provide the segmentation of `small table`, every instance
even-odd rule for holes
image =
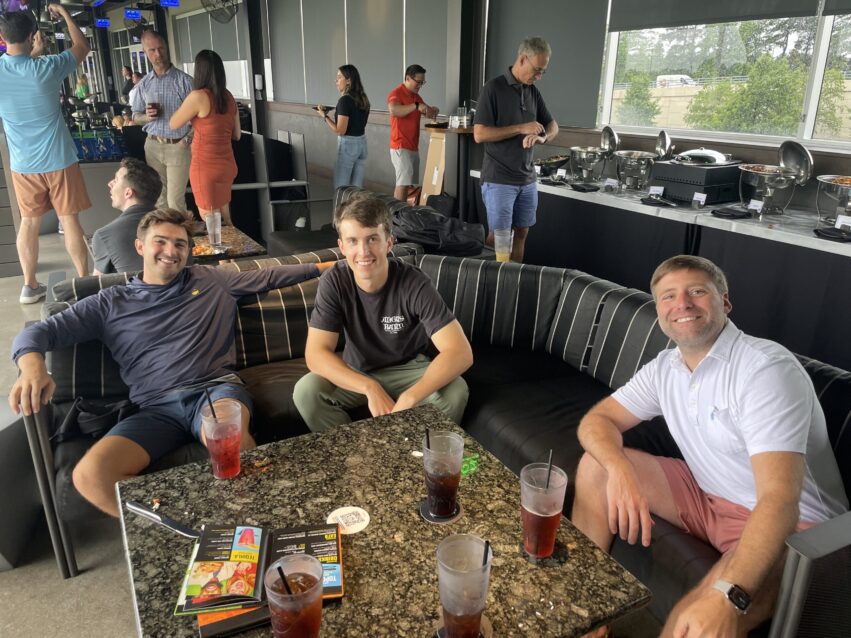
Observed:
[[[227,249],[223,252],[219,252],[207,254],[193,255],[195,263],[204,264],[219,263],[239,258],[266,255],[266,249],[260,244],[231,224],[221,227],[222,243]],[[195,247],[200,249],[202,253],[211,250],[208,234],[205,233],[193,236]]]
[[[120,482],[116,488],[120,501],[134,500],[150,506],[152,498],[161,499],[160,513],[199,529],[204,522],[289,526],[324,522],[329,512],[346,505],[362,506],[372,518],[367,528],[357,534],[342,536],[346,595],[341,602],[328,604],[323,611],[322,636],[433,636],[440,609],[436,569],[436,546],[447,535],[469,532],[491,541],[495,553],[485,614],[492,622],[495,636],[579,636],[593,627],[648,604],[651,592],[564,518],[557,537],[570,553],[564,564],[545,567],[530,565],[520,554],[519,479],[472,438],[465,435],[465,457],[477,456],[476,469],[463,476],[458,493],[464,514],[453,523],[438,525],[425,522],[416,509],[425,496],[422,458],[411,453],[420,450],[425,427],[464,432],[431,406],[341,426],[325,434],[310,434],[263,446],[242,454],[242,475],[228,482],[213,479],[208,463],[196,463]],[[122,509],[121,518],[139,633],[148,636],[196,636],[196,620],[172,615],[194,542]],[[269,627],[245,632],[246,636],[269,636]]]

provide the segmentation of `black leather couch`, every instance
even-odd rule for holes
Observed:
[[[475,363],[465,376],[471,391],[462,426],[517,474],[526,463],[544,459],[552,448],[555,463],[573,474],[582,452],[574,431],[583,414],[595,403],[628,380],[638,368],[670,344],[659,328],[651,296],[574,270],[419,254],[408,247],[404,259],[414,261],[432,280],[473,344]],[[241,307],[236,328],[239,371],[253,394],[261,427],[257,441],[300,434],[306,430],[292,403],[291,387],[306,370],[302,357],[306,324],[317,282],[313,281],[247,301]],[[659,520],[649,551],[617,542],[613,554],[654,591],[651,612],[662,621],[675,601],[697,582],[717,556],[713,549]],[[113,397],[121,392],[115,365],[101,346],[95,343],[52,355],[49,362],[59,387],[55,401],[60,405],[78,395]],[[851,374],[802,358],[819,394],[847,491],[851,488]],[[627,434],[626,444],[660,454],[679,454],[662,421],[639,425]],[[830,540],[847,546],[851,537],[851,515],[846,515],[793,537],[810,539],[827,529]],[[85,278],[67,286],[79,297],[100,284],[110,285],[113,280]],[[288,259],[308,261],[331,258],[336,252],[324,251]],[[230,268],[249,269],[284,260],[233,263]],[[847,572],[832,575],[847,587]],[[569,514],[572,493],[570,489],[564,511]]]

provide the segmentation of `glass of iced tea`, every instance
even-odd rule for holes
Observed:
[[[445,638],[479,638],[482,614],[484,609],[487,596],[492,558],[492,552],[489,547],[485,558],[486,545],[485,541],[473,535],[459,534],[447,537],[438,545],[437,554],[439,594],[443,612],[444,630],[442,634]]]
[[[464,445],[463,439],[459,434],[449,431],[432,431],[423,440],[423,452],[425,479],[427,491],[427,501],[429,514],[436,518],[446,518],[454,516],[457,512],[457,492],[460,480]]]
[[[553,465],[550,471],[548,463],[533,463],[523,467],[520,474],[521,494],[521,515],[523,534],[524,549],[527,554],[535,558],[547,558],[553,554],[557,532],[561,519],[567,481],[567,476],[563,470]]]
[[[283,557],[273,562],[265,572],[264,580],[267,598],[270,610],[274,638],[319,638],[322,615],[322,599],[323,571],[321,563],[314,557],[304,554],[296,554]],[[277,568],[280,567],[285,575],[290,592],[288,592]]]
[[[215,411],[215,418],[212,414],[209,405],[204,405],[200,412],[202,426],[208,451],[211,459],[213,475],[218,479],[229,479],[237,476],[240,470],[241,418],[241,403],[231,399],[218,400],[214,405]]]

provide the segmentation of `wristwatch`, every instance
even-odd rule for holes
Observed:
[[[752,601],[751,596],[743,589],[739,586],[722,579],[718,579],[713,585],[713,588],[723,593],[738,613],[743,615],[747,613]]]

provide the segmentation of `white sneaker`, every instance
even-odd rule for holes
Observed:
[[[39,282],[37,288],[32,288],[25,284],[22,288],[21,294],[19,300],[20,304],[31,304],[39,302],[45,298],[47,287]]]

